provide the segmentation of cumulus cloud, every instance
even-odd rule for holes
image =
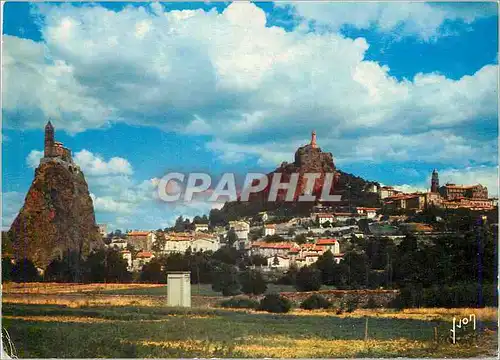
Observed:
[[[34,169],[34,168],[38,167],[39,164],[44,155],[44,153],[43,151],[35,150],[31,150],[26,159],[26,162],[29,167]]]
[[[130,163],[126,159],[119,157],[114,157],[106,162],[99,156],[94,154],[87,150],[84,149],[75,153],[74,160],[87,175],[94,176],[124,174],[129,175],[133,173]]]
[[[364,58],[369,45],[364,38],[351,39],[335,32],[313,33],[296,30],[287,32],[279,27],[266,27],[266,13],[254,4],[237,2],[229,5],[223,12],[196,10],[166,10],[160,3],[114,11],[99,6],[75,7],[68,4],[41,6],[43,43],[5,35],[4,44],[4,124],[8,127],[39,128],[43,118],[52,117],[58,129],[74,132],[107,126],[114,121],[145,125],[180,133],[209,135],[213,139],[208,146],[227,162],[238,162],[249,156],[258,157],[262,164],[273,160],[261,150],[265,139],[274,138],[276,143],[298,143],[314,128],[327,143],[339,138],[349,140],[359,149],[367,141],[385,135],[385,144],[397,146],[399,133],[424,135],[431,129],[453,132],[456,126],[469,126],[477,121],[496,122],[498,66],[486,65],[473,74],[454,80],[436,73],[418,74],[412,79],[399,80],[391,76],[388,67]],[[404,4],[361,4],[386,19],[395,11],[413,16],[426,13],[409,11]],[[300,9],[316,9],[316,5],[345,6],[348,10],[352,4],[321,4],[297,3]],[[374,17],[358,11],[347,11],[355,16]],[[431,5],[417,3],[416,8],[426,9]],[[352,20],[362,26],[371,20]],[[418,150],[425,156],[429,153],[424,146]],[[232,144],[225,152],[219,144]],[[96,162],[92,171],[100,171]],[[462,13],[461,18],[470,19]]]
[[[25,194],[20,192],[12,191],[8,192],[0,193],[0,200],[2,207],[2,230],[8,230],[17,215],[23,204]]]
[[[450,30],[447,26],[449,22],[459,21],[465,24],[469,24],[480,18],[497,15],[495,4],[467,4],[470,6],[451,6],[444,4],[437,4],[421,2],[412,2],[393,4],[389,2],[356,3],[316,2],[312,4],[305,2],[278,2],[278,6],[287,6],[291,8],[293,15],[317,28],[325,28],[331,31],[339,31],[346,25],[359,29],[374,29],[383,33],[390,33],[393,37],[414,36],[424,41],[429,41],[450,34]]]

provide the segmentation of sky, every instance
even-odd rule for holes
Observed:
[[[169,172],[204,171],[214,175],[224,173],[269,172],[285,161],[291,162],[297,148],[309,142],[312,129],[322,150],[332,152],[337,168],[370,180],[412,191],[429,189],[431,170],[438,169],[441,183],[486,184],[492,197],[498,194],[498,12],[497,3],[395,3],[295,2],[97,3],[8,3],[4,3],[2,67],[2,228],[9,227],[23,203],[43,151],[43,127],[50,119],[56,130],[56,139],[72,149],[74,159],[84,172],[95,207],[97,223],[108,223],[108,229],[156,229],[171,225],[177,216],[205,215],[215,204],[202,201],[170,204],[160,202],[155,195],[157,180]]]

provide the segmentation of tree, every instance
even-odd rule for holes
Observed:
[[[4,258],[2,258],[2,271],[1,276],[2,274],[2,282],[7,282],[12,280],[11,276],[12,268],[12,261],[10,258],[6,257]]]
[[[299,234],[295,236],[294,240],[298,245],[303,244],[307,242],[307,239],[305,235],[303,234]]]
[[[296,278],[296,282],[295,286],[297,290],[302,292],[305,291],[318,291],[321,287],[321,272],[313,267],[307,266],[303,266],[298,272]]]
[[[14,282],[35,282],[39,280],[39,276],[38,271],[34,264],[31,260],[25,258],[16,262],[12,268],[11,277]]]
[[[243,293],[248,294],[252,294],[256,295],[263,294],[267,289],[267,285],[260,271],[254,270],[249,269],[242,273],[241,272],[240,279],[241,289]]]
[[[232,247],[238,240],[237,234],[236,233],[234,229],[230,229],[227,234],[227,238],[226,242],[228,246]]]
[[[236,269],[232,266],[227,264],[220,264],[214,271],[212,275],[212,289],[217,292],[222,292],[222,296],[233,296],[239,294],[240,285]]]
[[[328,219],[327,221],[323,222],[322,226],[323,228],[327,228],[331,227],[331,223]]]
[[[154,283],[166,283],[166,275],[162,269],[162,264],[157,259],[153,259],[152,261],[147,264],[143,265],[140,275],[140,280],[145,282]]]
[[[276,234],[272,235],[269,235],[265,236],[263,240],[266,242],[271,243],[283,242],[287,241],[281,236]]]
[[[226,245],[217,250],[213,255],[213,259],[227,264],[235,265],[240,257],[238,250],[234,248],[227,245]]]
[[[322,283],[326,285],[334,285],[335,283],[336,264],[332,252],[329,250],[322,255],[318,258],[315,264],[318,269],[321,273]]]
[[[88,257],[84,264],[85,274],[85,280],[88,282],[127,282],[131,280],[131,275],[127,270],[127,263],[125,259],[123,259],[118,251],[111,249],[104,250],[100,249],[92,252]]]

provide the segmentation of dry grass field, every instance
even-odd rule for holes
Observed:
[[[196,295],[209,293],[208,289],[193,289],[193,309],[167,308],[163,285],[123,284],[8,284],[3,288],[2,311],[3,328],[7,329],[19,357],[113,357],[117,358],[138,357],[282,357],[453,357],[494,356],[497,348],[497,308],[473,309],[408,309],[401,311],[386,309],[361,309],[339,315],[331,311],[310,311],[295,309],[286,314],[270,314],[256,311],[219,309],[215,306],[221,297]],[[466,316],[475,313],[480,327],[476,333],[466,332],[460,333],[456,345],[451,344],[448,339],[453,316]],[[137,291],[142,295],[120,295],[132,291]]]

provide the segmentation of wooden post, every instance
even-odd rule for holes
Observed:
[[[437,345],[438,342],[438,329],[436,325],[434,328],[434,340]]]
[[[365,317],[365,333],[364,340],[367,341],[368,339],[368,317]]]

